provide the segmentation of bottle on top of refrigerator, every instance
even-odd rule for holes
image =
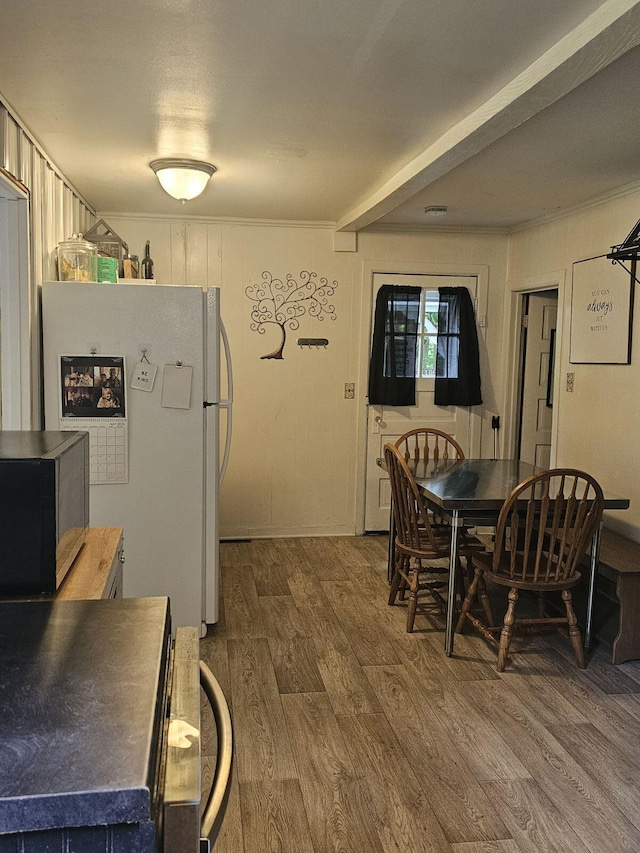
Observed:
[[[154,264],[150,254],[150,241],[146,241],[145,246],[145,254],[141,264],[142,279],[154,279]]]

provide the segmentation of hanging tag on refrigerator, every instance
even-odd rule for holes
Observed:
[[[165,365],[164,369],[161,407],[178,408],[186,409],[190,408],[192,374],[193,370],[192,366],[182,365],[179,361],[178,363]]]
[[[130,384],[130,388],[150,392],[152,391],[157,371],[157,365],[145,361],[141,361],[136,364],[132,373]]]

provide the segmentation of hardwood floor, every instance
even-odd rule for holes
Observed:
[[[405,603],[387,606],[386,537],[261,540],[222,544],[222,619],[201,642],[201,654],[223,687],[232,714],[235,740],[232,782],[225,816],[214,849],[218,853],[561,853],[616,853],[640,851],[640,661],[611,666],[606,647],[593,651],[586,670],[578,670],[568,640],[556,634],[516,636],[506,673],[496,673],[496,651],[475,634],[456,635],[454,657],[444,656],[443,619],[418,615],[412,636],[405,633]],[[210,783],[214,746],[206,719],[203,740],[205,785]]]

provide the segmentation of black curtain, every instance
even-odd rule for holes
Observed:
[[[437,344],[435,391],[435,404],[444,406],[451,405],[471,406],[482,404],[479,358],[478,338],[471,296],[466,287],[440,287],[439,292],[438,333]]]
[[[391,406],[402,406],[415,405],[415,372],[421,291],[420,287],[384,285],[377,291],[372,348],[370,363],[368,396],[370,404],[385,404]]]

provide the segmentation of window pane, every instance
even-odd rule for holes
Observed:
[[[404,378],[419,375],[415,370],[419,365],[418,354],[419,346],[418,337],[421,319],[420,315],[421,307],[415,302],[400,299],[395,301],[393,311],[387,314],[386,323],[383,368],[383,376],[388,377],[395,377]]]
[[[436,352],[436,343],[438,324],[439,292],[435,290],[422,289],[421,314],[419,326],[422,333],[418,339],[418,350],[416,354],[416,375],[422,378],[435,378]]]
[[[423,321],[423,331],[428,334],[436,334],[438,326],[438,311],[434,312],[429,312],[425,313]]]
[[[423,331],[426,333],[433,333],[437,332],[438,316],[439,296],[438,291],[425,291],[424,299],[423,320]]]
[[[446,362],[447,378],[458,378],[459,360],[459,335],[450,335],[446,340],[446,350],[447,358]]]
[[[436,335],[432,336],[424,336],[422,340],[422,361],[420,374],[422,378],[435,378],[436,354],[437,350],[436,339]]]
[[[391,377],[410,377],[415,375],[416,356],[417,348],[417,338],[405,338],[395,339],[392,346],[388,339],[385,344],[384,359],[384,376]]]

